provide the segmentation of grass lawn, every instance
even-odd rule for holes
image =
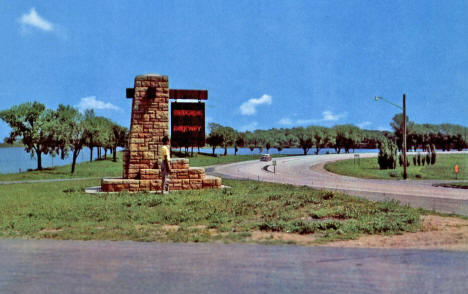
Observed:
[[[468,180],[468,154],[437,154],[436,165],[414,166],[413,163],[413,156],[411,154],[408,158],[410,165],[407,170],[409,179],[430,179],[451,180],[455,180],[456,178],[454,171],[455,164],[459,164],[460,170],[458,177],[459,180]],[[360,158],[360,166],[354,164],[354,159],[348,160],[343,160],[326,164],[324,169],[339,174],[372,179],[402,179],[403,167],[398,166],[395,170],[380,170],[377,162],[377,158]]]
[[[86,187],[100,185],[100,180],[86,180],[74,182],[41,183],[5,185],[0,186],[0,236],[11,238],[43,238],[88,240],[92,239],[179,242],[204,242],[208,241],[286,243],[270,239],[259,241],[252,236],[258,232],[273,236],[273,232],[282,232],[316,236],[315,242],[321,243],[332,240],[352,239],[362,234],[398,234],[403,232],[421,230],[420,211],[406,206],[402,206],[393,201],[377,203],[333,192],[319,191],[304,187],[249,181],[243,181],[222,179],[225,184],[233,188],[225,190],[188,191],[172,193],[167,195],[145,193],[135,194],[122,193],[114,194],[85,194],[82,190]]]
[[[121,177],[123,172],[122,152],[117,152],[117,162],[112,162],[112,156],[108,156],[108,160],[99,160],[91,162],[84,162],[77,164],[74,175],[70,175],[71,165],[59,166],[52,168],[46,168],[41,171],[28,171],[20,173],[8,174],[0,174],[0,181],[11,181],[26,180],[49,179],[75,178],[98,177]],[[215,157],[201,154],[194,154],[194,157],[187,157],[190,161],[190,166],[198,167],[242,161],[251,160],[259,160],[261,155],[231,155]],[[291,155],[275,155],[272,157],[290,156]]]

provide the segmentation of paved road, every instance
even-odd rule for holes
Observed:
[[[242,162],[214,167],[208,170],[212,174],[230,178],[245,179],[251,179],[265,181],[287,183],[297,185],[306,185],[314,188],[336,190],[349,194],[374,200],[395,199],[413,206],[445,212],[455,212],[459,214],[468,215],[468,190],[437,187],[431,186],[435,181],[412,181],[378,180],[362,179],[334,174],[327,171],[322,167],[328,162],[353,158],[354,154],[331,154],[333,155],[306,156],[279,158],[275,159],[277,162],[276,173],[272,173],[272,166],[265,170],[265,166],[272,164],[259,161]],[[374,157],[378,154],[360,154],[361,158],[366,157]]]
[[[319,247],[205,244],[179,244],[90,241],[18,240],[0,240],[0,293],[466,293],[468,286],[468,253],[443,251],[419,250],[348,249]]]

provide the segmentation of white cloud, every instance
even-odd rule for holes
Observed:
[[[240,128],[240,131],[252,131],[258,129],[257,126],[258,126],[258,122],[255,121],[250,123],[246,125],[245,125]]]
[[[370,121],[363,121],[365,122],[360,122],[362,123],[357,124],[358,127],[362,129],[372,124]]]
[[[322,113],[323,118],[321,119],[324,121],[336,121],[342,118],[346,117],[346,113],[336,114],[328,110],[324,111]]]
[[[307,124],[317,123],[321,121],[322,120],[316,119],[298,119],[297,121],[296,119],[296,124],[302,125]]]
[[[253,98],[241,104],[240,109],[242,115],[252,115],[256,113],[256,107],[263,104],[270,105],[272,104],[272,98],[270,95],[264,94],[262,97],[258,98]]]
[[[120,108],[110,103],[102,102],[104,101],[97,100],[95,96],[89,96],[91,97],[86,97],[82,98],[77,106],[79,110],[83,112],[87,109],[106,110],[121,110]]]
[[[36,12],[35,8],[31,8],[30,12],[27,14],[23,14],[19,20],[23,28],[23,29],[28,26],[34,27],[44,31],[53,31],[54,29],[54,25],[50,22],[43,18]]]
[[[291,124],[303,125],[312,124],[322,123],[324,122],[337,121],[347,116],[346,112],[340,114],[336,114],[331,111],[327,110],[322,112],[322,118],[318,119],[298,119],[293,122],[291,120]]]
[[[293,123],[291,119],[287,118],[283,118],[279,120],[279,124],[286,125],[292,125]]]

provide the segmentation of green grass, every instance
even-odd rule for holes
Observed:
[[[90,162],[83,162],[76,165],[75,172],[72,176],[71,173],[71,165],[58,166],[53,168],[47,168],[40,171],[35,170],[31,171],[26,171],[21,173],[5,174],[0,174],[0,181],[12,181],[27,180],[50,179],[78,178],[95,177],[121,177],[123,173],[122,152],[117,152],[117,163],[111,160],[112,156],[108,156],[108,160],[101,160]],[[190,162],[190,166],[197,166],[199,167],[220,164],[250,160],[259,160],[260,155],[231,155],[215,157],[201,154],[194,154],[194,157],[189,157]],[[290,155],[278,155],[281,156],[292,156]]]
[[[409,156],[408,159],[411,165],[407,169],[409,179],[419,180],[420,179],[455,180],[456,176],[454,172],[454,168],[455,164],[459,164],[460,170],[458,177],[459,180],[468,180],[468,154],[438,154],[436,163],[435,165],[413,166],[413,156]],[[354,159],[348,160],[343,160],[326,164],[324,169],[339,174],[357,177],[373,179],[402,179],[403,167],[398,166],[395,170],[380,170],[377,162],[377,158],[360,158],[360,165],[354,165]]]
[[[225,190],[189,191],[177,192],[166,195],[144,193],[136,194],[123,193],[111,194],[85,194],[82,190],[86,187],[100,185],[100,180],[86,180],[75,182],[44,183],[5,185],[0,187],[0,237],[6,237],[39,239],[43,238],[88,240],[92,239],[176,242],[205,242],[210,241],[233,242],[252,242],[252,231],[283,232],[306,234],[314,234],[318,242],[355,238],[361,234],[396,234],[420,229],[420,211],[401,205],[394,201],[384,202],[373,202],[329,191],[319,191],[304,187],[249,181],[228,180],[224,178],[223,183],[233,188]]]

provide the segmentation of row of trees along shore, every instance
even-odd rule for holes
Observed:
[[[102,148],[106,159],[108,149],[113,153],[113,160],[116,161],[116,147],[126,147],[128,139],[128,130],[104,117],[96,116],[93,110],[87,110],[83,113],[68,105],[59,105],[56,110],[48,109],[42,104],[38,102],[29,102],[14,106],[9,109],[0,112],[0,118],[8,124],[12,129],[6,141],[11,143],[19,139],[29,153],[37,158],[37,169],[42,170],[41,154],[59,154],[62,159],[72,153],[72,174],[75,169],[76,160],[81,150],[85,147],[90,148],[90,162],[93,158],[93,148],[97,147],[99,160],[102,157]],[[260,130],[241,132],[237,131],[231,127],[213,123],[209,124],[210,132],[206,139],[206,144],[211,145],[214,156],[216,147],[224,148],[224,155],[227,155],[227,149],[233,147],[236,155],[240,147],[247,147],[252,151],[257,148],[261,153],[265,148],[267,154],[271,148],[275,148],[280,152],[286,148],[301,148],[306,155],[311,149],[316,155],[324,148],[334,148],[336,153],[355,151],[353,149],[375,149],[393,145],[397,147],[387,148],[396,160],[395,152],[402,149],[403,119],[402,114],[396,114],[390,124],[394,132],[387,131],[365,130],[350,124],[336,125],[330,128],[322,126],[315,126]],[[407,127],[408,133],[407,140],[408,150],[422,149],[429,152],[434,149],[449,150],[453,149],[461,150],[467,147],[466,136],[468,132],[468,127],[452,124],[417,124],[410,121],[407,116]],[[184,146],[188,148],[194,146]]]
[[[270,148],[276,148],[279,152],[286,148],[301,148],[306,155],[311,149],[317,155],[322,148],[334,148],[336,153],[355,151],[353,149],[377,149],[386,141],[394,142],[399,150],[402,150],[403,135],[403,114],[396,114],[389,125],[393,128],[393,132],[388,131],[366,130],[350,124],[336,125],[330,128],[321,126],[298,127],[240,132],[230,127],[214,123],[209,124],[210,132],[205,142],[210,145],[214,155],[216,147],[224,148],[224,155],[228,154],[226,148],[233,147],[236,155],[239,147],[248,147],[252,151],[257,148],[261,153],[264,149],[268,153]],[[428,145],[444,151],[461,150],[468,147],[466,139],[468,128],[460,125],[450,124],[417,124],[410,121],[407,116],[407,149],[416,151],[418,149],[426,150]]]
[[[42,171],[42,154],[58,154],[63,160],[70,152],[72,155],[72,162],[71,173],[74,173],[77,158],[83,148],[86,147],[90,148],[90,162],[93,158],[93,148],[97,146],[98,154],[98,160],[102,158],[102,149],[104,149],[104,158],[106,158],[108,149],[113,155],[113,160],[116,161],[116,151],[117,147],[125,147],[127,139],[127,129],[104,117],[96,116],[93,110],[87,110],[83,113],[71,106],[67,105],[59,105],[56,110],[46,108],[45,105],[38,102],[29,102],[14,106],[9,109],[0,112],[0,118],[10,126],[11,132],[5,142],[10,143],[18,140],[25,146],[25,150],[37,159],[37,169]]]

